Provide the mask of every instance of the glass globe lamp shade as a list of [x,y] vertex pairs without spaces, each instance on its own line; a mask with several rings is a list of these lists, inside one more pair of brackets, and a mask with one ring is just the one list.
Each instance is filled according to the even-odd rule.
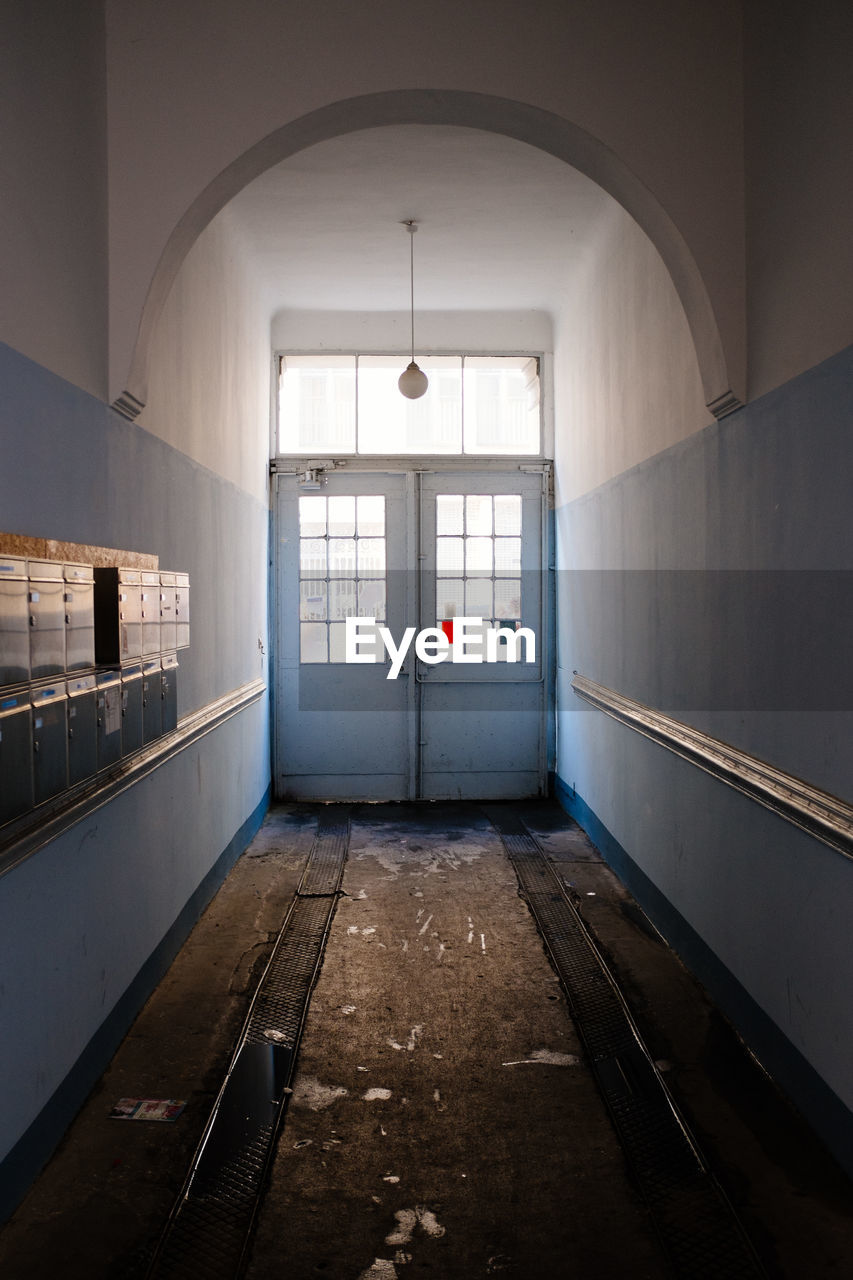
[[424,395],[428,387],[428,381],[427,377],[414,361],[411,361],[398,379],[398,386],[400,391],[406,398],[414,400]]

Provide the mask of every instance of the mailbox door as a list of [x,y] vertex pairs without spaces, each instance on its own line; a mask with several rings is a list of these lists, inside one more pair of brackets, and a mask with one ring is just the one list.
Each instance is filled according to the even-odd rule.
[[189,647],[190,642],[189,611],[189,574],[177,573],[175,577],[176,581],[176,645],[177,649]]
[[33,764],[31,708],[29,693],[0,695],[0,825],[32,809],[33,805]]
[[49,562],[30,561],[29,602],[31,679],[38,680],[63,674],[65,670],[65,622],[63,566]]
[[161,646],[160,635],[160,573],[142,571],[141,576],[141,611],[142,653],[143,657],[160,653]]
[[0,562],[0,686],[27,682],[30,677],[30,650],[28,604],[27,561],[16,557],[1,557]]
[[93,775],[97,770],[97,694],[94,674],[68,682],[68,779],[70,787]]
[[121,755],[121,686],[118,672],[109,672],[98,676],[97,695],[97,720],[98,768],[102,769],[118,761]]
[[67,696],[64,684],[33,689],[32,704],[33,787],[35,805],[40,804],[66,789],[68,783]]
[[66,670],[70,673],[94,667],[95,657],[94,608],[94,582],[90,566],[65,565]]
[[143,714],[143,740],[146,745],[162,735],[162,672],[160,658],[143,663],[142,690]]
[[178,667],[176,655],[172,653],[163,656],[162,661],[161,679],[162,697],[162,733],[168,732],[177,728],[177,671]]
[[143,745],[143,709],[142,700],[143,690],[142,667],[137,664],[122,671],[122,754],[127,755],[140,749]]

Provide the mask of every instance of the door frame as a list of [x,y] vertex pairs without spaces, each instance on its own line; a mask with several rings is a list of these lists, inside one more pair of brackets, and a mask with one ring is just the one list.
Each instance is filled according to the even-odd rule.
[[[279,629],[277,587],[279,576],[279,543],[277,531],[277,510],[278,476],[296,476],[308,472],[385,474],[405,477],[407,568],[417,572],[425,559],[423,544],[423,477],[428,474],[498,474],[506,476],[516,472],[541,476],[540,570],[542,575],[541,606],[541,675],[537,682],[541,688],[541,726],[539,752],[539,794],[547,795],[555,750],[555,718],[554,703],[556,646],[552,556],[553,464],[550,460],[507,456],[489,458],[473,455],[363,456],[275,457],[270,462],[270,539],[273,544],[269,567],[270,705],[270,745],[273,794],[278,781],[278,709],[277,686]],[[414,658],[410,651],[411,674],[407,682],[409,797],[414,800],[422,800],[421,685]],[[421,620],[420,573],[412,573],[417,586],[417,599],[410,602],[414,616]]]

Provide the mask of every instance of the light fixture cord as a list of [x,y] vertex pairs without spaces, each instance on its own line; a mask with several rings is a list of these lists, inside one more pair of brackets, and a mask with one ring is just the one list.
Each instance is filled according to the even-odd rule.
[[414,286],[413,263],[414,224],[410,222],[408,227],[410,238],[410,303],[411,325],[411,359],[414,364]]

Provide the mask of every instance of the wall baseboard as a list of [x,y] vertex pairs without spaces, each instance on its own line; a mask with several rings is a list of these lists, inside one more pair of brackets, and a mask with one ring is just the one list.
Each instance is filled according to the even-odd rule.
[[635,862],[576,791],[555,774],[552,794],[564,810],[578,823],[663,936],[736,1029],[767,1072],[788,1097],[849,1176],[853,1177],[853,1114],[705,942]]
[[70,1071],[33,1122],[0,1164],[0,1223],[8,1219],[50,1157],[93,1087],[103,1073],[139,1011],[165,974],[194,926],[239,857],[259,829],[270,803],[271,788],[267,787],[259,802],[235,834],[190,898],[172,925],[88,1044]]

